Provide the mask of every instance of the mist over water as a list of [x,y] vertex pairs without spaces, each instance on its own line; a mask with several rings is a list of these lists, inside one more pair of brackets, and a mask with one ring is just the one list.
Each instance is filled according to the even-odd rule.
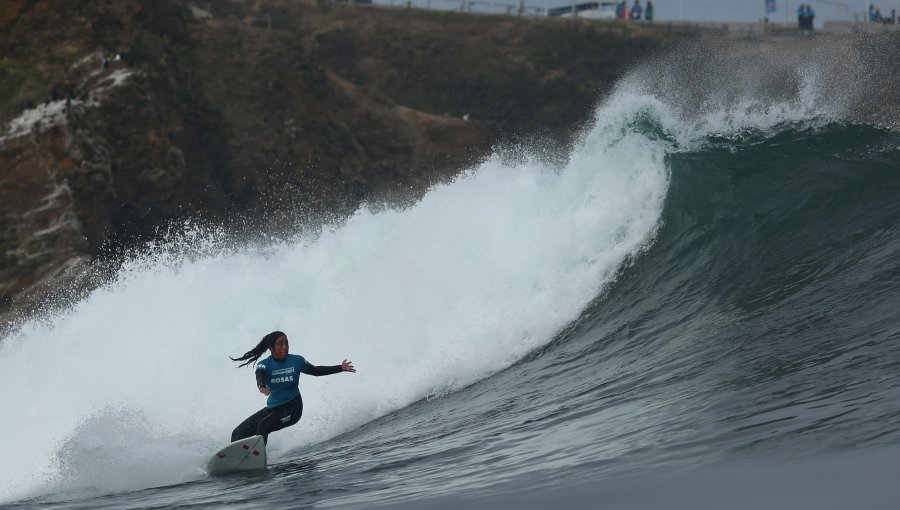
[[[450,184],[436,187],[410,209],[374,213],[364,208],[339,226],[326,228],[317,237],[234,251],[219,251],[201,233],[193,239],[190,258],[168,250],[128,261],[113,281],[61,316],[27,324],[4,342],[0,370],[4,387],[13,388],[28,380],[27,391],[3,393],[0,408],[28,410],[3,421],[2,435],[17,437],[32,454],[23,465],[4,464],[4,498],[25,494],[48,483],[103,485],[113,490],[175,483],[199,476],[199,467],[211,448],[228,438],[232,428],[264,403],[253,387],[251,370],[236,371],[228,358],[248,350],[270,329],[287,331],[294,350],[317,364],[334,364],[347,357],[358,363],[359,375],[303,380],[302,387],[307,404],[302,426],[283,431],[272,448],[275,463],[283,449],[325,439],[428,396],[452,391],[502,369],[547,340],[576,317],[625,262],[648,242],[657,223],[668,180],[661,145],[638,134],[627,134],[607,148],[595,140],[561,172],[530,161],[512,168],[495,159]],[[205,254],[204,242],[214,247]]]
[[[564,165],[552,166],[524,150],[514,163],[497,155],[448,184],[437,185],[411,207],[376,211],[365,207],[344,221],[286,240],[228,248],[214,229],[191,230],[126,262],[112,280],[64,312],[31,319],[0,340],[0,436],[14,439],[29,455],[0,463],[0,501],[92,508],[95,496],[123,492],[120,506],[162,506],[172,495],[154,487],[173,486],[178,499],[216,506],[236,498],[249,508],[303,501],[357,506],[384,505],[436,496],[454,499],[475,490],[503,501],[526,488],[588,485],[606,492],[617,475],[659,475],[659,465],[677,469],[748,460],[764,466],[772,459],[896,445],[898,338],[900,326],[896,319],[900,211],[891,198],[900,188],[896,158],[900,140],[881,110],[862,100],[890,92],[890,77],[861,78],[872,44],[850,39],[819,44],[814,57],[802,58],[785,46],[737,42],[681,48],[631,71],[597,109],[594,120]],[[238,356],[275,328],[287,332],[293,351],[322,366],[352,359],[360,373],[300,379],[305,406],[302,422],[271,436],[270,476],[240,490],[206,477],[200,467],[239,422],[264,405],[249,368],[237,370],[227,356]]]

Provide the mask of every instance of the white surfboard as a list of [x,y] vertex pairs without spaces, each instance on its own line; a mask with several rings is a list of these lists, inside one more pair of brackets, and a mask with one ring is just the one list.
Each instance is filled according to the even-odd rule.
[[224,474],[234,472],[265,469],[267,461],[265,443],[261,435],[257,435],[233,442],[218,451],[207,463],[206,469],[209,474]]

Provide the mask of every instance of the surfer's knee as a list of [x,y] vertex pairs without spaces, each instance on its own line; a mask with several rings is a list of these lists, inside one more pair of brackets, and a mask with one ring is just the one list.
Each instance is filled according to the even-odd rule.
[[253,430],[244,423],[242,423],[233,430],[231,437],[232,442],[236,441],[250,437],[254,434]]

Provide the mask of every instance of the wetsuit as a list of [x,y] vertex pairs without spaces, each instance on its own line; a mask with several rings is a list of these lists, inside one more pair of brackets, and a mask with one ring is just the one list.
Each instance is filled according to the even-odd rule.
[[262,435],[265,442],[270,433],[295,424],[302,417],[303,405],[299,390],[299,373],[317,376],[328,375],[342,372],[342,366],[314,366],[299,355],[288,354],[285,360],[279,361],[270,356],[257,364],[255,373],[258,387],[267,387],[270,392],[266,407],[252,415],[234,429],[231,440],[235,441],[256,435]]

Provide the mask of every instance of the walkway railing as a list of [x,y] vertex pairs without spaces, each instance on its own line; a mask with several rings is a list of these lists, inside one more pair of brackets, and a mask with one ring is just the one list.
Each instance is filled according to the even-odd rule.
[[546,8],[528,6],[521,2],[514,3],[491,0],[378,0],[373,3],[380,6],[404,7],[466,12],[534,16],[546,16]]

